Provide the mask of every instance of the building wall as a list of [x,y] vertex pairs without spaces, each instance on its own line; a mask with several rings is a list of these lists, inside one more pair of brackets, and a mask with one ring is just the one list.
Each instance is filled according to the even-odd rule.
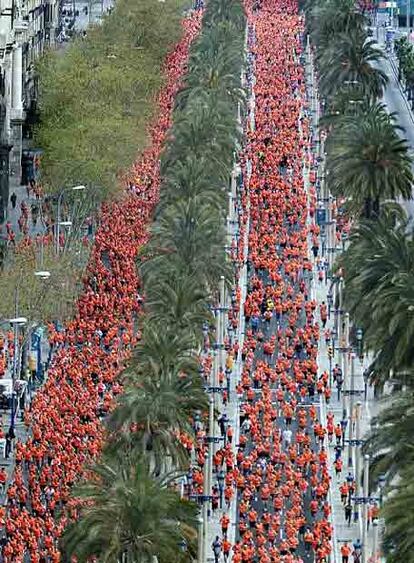
[[55,31],[57,27],[58,11],[58,0],[0,0],[0,222],[2,218],[2,201],[8,200],[8,187],[6,179],[10,172],[16,179],[20,179],[21,169],[22,136],[23,126],[27,111],[32,107],[37,95],[36,80],[34,74],[34,63],[44,49],[55,44]]

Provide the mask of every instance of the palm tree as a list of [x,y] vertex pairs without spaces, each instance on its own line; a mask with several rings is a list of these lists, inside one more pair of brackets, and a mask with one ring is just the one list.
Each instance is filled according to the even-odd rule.
[[116,433],[114,438],[113,445],[121,445],[128,451],[132,449],[135,453],[150,460],[151,469],[157,474],[164,473],[172,468],[179,469],[188,469],[189,461],[188,452],[179,439],[179,433],[184,432],[191,436],[195,433],[190,420],[197,410],[205,410],[208,405],[207,398],[199,373],[185,373],[173,369],[155,376],[150,371],[145,377],[141,376],[134,384],[128,387],[120,398],[118,405],[112,414],[108,423],[109,429]]
[[142,333],[141,338],[134,350],[132,357],[127,368],[123,373],[124,381],[129,384],[135,384],[148,374],[157,379],[163,374],[175,370],[186,373],[197,373],[199,368],[199,359],[194,353],[194,340],[188,331],[180,332],[175,325],[171,330],[164,324],[160,325],[145,318],[142,328]]
[[188,200],[180,200],[166,207],[162,215],[152,228],[152,236],[147,246],[143,250],[142,254],[147,257],[140,266],[140,271],[148,291],[152,289],[160,278],[165,279],[174,278],[174,274],[190,278],[197,277],[202,287],[216,288],[222,274],[228,278],[231,274],[228,262],[226,264],[224,244],[225,238],[223,221],[210,205],[202,205],[198,197]]
[[240,140],[241,134],[237,129],[237,106],[229,99],[223,99],[218,92],[205,92],[196,97],[191,97],[186,106],[186,110],[176,119],[175,124],[171,131],[170,140],[162,159],[162,173],[180,159],[185,159],[188,154],[192,154],[198,158],[208,154],[211,162],[221,174],[223,178],[227,178],[232,165],[236,141]]
[[224,22],[230,22],[237,27],[239,31],[244,31],[245,25],[245,19],[246,19],[242,3],[238,0],[212,0],[208,2],[203,23],[211,29]]
[[337,36],[341,33],[347,33],[351,30],[355,30],[359,32],[364,30],[366,23],[366,17],[357,10],[354,0],[320,0],[316,2],[309,0],[306,6],[306,16],[307,30],[311,34],[312,42],[321,53],[334,43]]
[[409,155],[407,141],[398,135],[400,128],[396,126],[394,115],[388,115],[383,105],[378,103],[369,106],[364,114],[351,115],[341,119],[341,127],[334,130],[330,143],[330,150],[327,162],[329,186],[334,194],[345,196],[352,211],[360,213],[364,210],[367,217],[378,213],[380,201],[393,200],[400,198],[410,199],[413,180],[411,159]]
[[414,465],[412,464],[402,473],[397,483],[392,488],[382,510],[382,515],[385,519],[386,525],[382,543],[382,549],[386,558],[387,563],[399,563],[403,562],[412,563],[414,560],[414,513],[413,509],[414,503]]
[[[80,519],[68,526],[62,539],[63,550],[68,562],[74,555],[81,561],[87,561],[89,557],[95,556],[103,563],[117,563],[121,560],[126,563],[152,563],[155,555],[161,563],[190,561],[194,557],[197,519],[197,509],[195,505],[179,498],[178,494],[168,486],[168,481],[164,478],[156,478],[148,474],[147,466],[137,459],[116,457],[105,458],[91,469],[89,479],[77,487],[74,492],[81,502],[79,513]],[[183,553],[180,549],[181,544],[188,546],[187,551]]]
[[372,421],[372,430],[364,447],[364,452],[370,454],[371,458],[370,465],[370,478],[375,482],[380,475],[385,475],[387,485],[392,485],[398,475],[408,469],[414,461],[414,403],[412,395],[412,389],[408,390],[384,399],[384,404],[380,412]]
[[410,370],[414,360],[414,351],[411,344],[414,337],[414,244],[411,232],[408,232],[408,219],[401,207],[396,204],[387,204],[382,207],[378,221],[361,221],[351,234],[350,244],[337,263],[345,270],[345,306],[349,311],[357,326],[363,328],[366,347],[374,353],[372,368],[374,381],[381,386],[392,374],[403,381],[407,381],[406,372]]
[[167,170],[167,174],[164,178],[164,188],[161,192],[160,197],[160,203],[157,208],[157,215],[163,212],[168,204],[182,200],[187,200],[191,199],[198,205],[207,205],[221,213],[225,207],[226,203],[227,192],[224,188],[224,182],[218,177],[216,177],[215,171],[206,156],[196,157],[192,154],[187,154],[185,157],[177,161],[174,166]]
[[333,96],[337,89],[347,83],[357,82],[363,90],[365,95],[375,100],[381,97],[384,88],[388,80],[386,74],[380,69],[376,67],[384,56],[382,51],[375,46],[375,40],[367,40],[366,33],[358,30],[349,30],[345,33],[339,34],[328,48],[321,55],[318,61],[320,70],[320,88],[323,96]]
[[196,49],[190,58],[189,65],[189,73],[185,81],[185,85],[179,93],[176,100],[176,106],[182,110],[190,97],[197,97],[206,93],[219,92],[223,99],[228,98],[236,103],[245,99],[245,93],[241,86],[241,78],[239,70],[243,60],[243,36],[235,25],[229,21],[212,28],[211,33],[200,37]]
[[[241,134],[237,126],[237,102],[241,99],[240,80],[243,58],[242,45],[245,17],[240,0],[210,0],[203,16],[202,38],[197,43],[189,67],[195,78],[188,77],[162,159],[161,173],[163,181],[161,202],[140,269],[145,289],[145,319],[142,329],[142,337],[125,375],[125,391],[108,421],[109,440],[102,462],[91,470],[90,479],[78,488],[77,494],[83,502],[79,509],[79,520],[69,526],[62,541],[67,557],[77,556],[82,562],[95,555],[102,563],[152,563],[154,556],[161,563],[181,563],[195,558],[196,522],[197,508],[192,504],[181,500],[161,476],[174,469],[175,473],[189,467],[189,456],[180,439],[180,434],[194,435],[191,419],[196,411],[207,410],[208,403],[195,353],[200,342],[203,323],[212,319],[208,304],[213,299],[221,274],[230,277],[231,271],[225,259],[225,191]],[[189,549],[183,553],[179,547],[184,540]]]
[[333,96],[326,100],[324,112],[320,119],[319,124],[320,128],[324,130],[327,136],[325,144],[325,148],[328,155],[331,151],[331,146],[335,139],[335,134],[342,131],[342,129],[348,122],[350,118],[357,119],[371,110],[372,101],[364,95],[363,90],[356,84],[347,84],[342,87],[339,87]]
[[175,331],[179,334],[184,333],[198,342],[202,342],[202,326],[212,321],[212,315],[207,305],[209,297],[197,276],[187,277],[171,272],[169,277],[151,285],[147,292],[147,314],[149,322],[153,322],[161,330]]

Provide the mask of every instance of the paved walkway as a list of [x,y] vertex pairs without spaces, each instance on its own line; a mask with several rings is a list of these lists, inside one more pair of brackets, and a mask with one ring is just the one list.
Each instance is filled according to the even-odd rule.
[[[244,343],[245,325],[244,307],[247,290],[247,269],[249,222],[249,213],[247,208],[247,217],[243,245],[243,263],[240,273],[238,287],[241,296],[240,303],[239,322],[236,335],[234,334],[230,324],[226,324],[225,330],[230,342],[234,340],[238,342],[239,348],[230,381],[230,396],[227,405],[220,404],[218,419],[224,414],[234,430],[233,443],[233,452],[236,456],[240,430],[240,401],[236,392],[236,386],[239,384],[243,366],[242,353]],[[208,525],[208,533],[205,542],[205,552],[204,561],[214,561],[214,555],[211,547],[216,537],[222,537],[220,520],[223,514],[228,514],[230,521],[228,536],[229,541],[233,546],[236,540],[237,512],[237,494],[235,494],[228,508],[222,501],[222,506],[212,515]],[[243,209],[242,202],[242,193],[246,186],[239,185],[237,192],[237,198],[229,218],[228,233],[231,241],[235,241],[240,232]],[[252,97],[252,91],[250,91],[249,102],[249,114],[248,121],[249,125],[254,127],[254,101]],[[244,81],[253,80],[251,62],[250,61]],[[240,171],[238,164],[235,165],[233,182],[237,184]],[[248,165],[247,176],[245,182],[249,183],[251,166]],[[219,486],[218,475],[214,474],[213,484]],[[216,435],[221,434],[216,427]],[[252,81],[248,83],[252,87]]]
[[[342,446],[343,470],[339,476],[333,475],[336,442],[335,437],[330,444],[327,438],[325,444],[329,452],[329,463],[332,481],[330,492],[334,530],[332,559],[334,563],[341,561],[340,548],[346,540],[352,544],[359,540],[366,543],[367,549],[363,551],[362,561],[378,562],[380,533],[383,523],[379,521],[379,527],[371,526],[371,531],[364,536],[363,524],[367,517],[363,504],[352,503],[352,519],[349,524],[345,518],[344,504],[341,499],[339,487],[347,478],[355,480],[356,486],[355,497],[364,497],[363,483],[364,461],[361,451],[361,441],[370,431],[372,417],[378,413],[379,405],[374,396],[373,389],[365,384],[363,373],[369,362],[366,357],[362,363],[350,348],[345,352],[331,340],[327,342],[321,330],[318,358],[319,372],[328,371],[332,380],[333,369],[335,365],[339,366],[344,374],[343,393],[339,394],[335,384],[332,390],[332,396],[328,404],[323,396],[320,400],[322,421],[326,421],[326,416],[329,412],[334,414],[335,423],[346,423]],[[324,281],[319,281],[315,270],[312,281],[312,296],[319,304],[331,302],[328,294],[332,292],[332,280],[325,277]],[[329,313],[326,329],[334,335],[341,317],[344,322],[345,316],[329,306]],[[308,52],[307,62],[309,82],[308,82],[315,104],[318,103],[315,91],[315,86],[312,82],[313,73],[311,71],[312,59]],[[312,115],[315,145],[320,146],[317,137],[317,111]],[[338,246],[335,239],[334,257],[342,251],[342,245]],[[324,163],[320,162],[317,176],[321,177]],[[327,252],[321,256],[328,262]],[[373,498],[379,492],[375,491],[370,493]],[[320,206],[325,203],[320,199]],[[414,140],[414,127],[412,131]]]

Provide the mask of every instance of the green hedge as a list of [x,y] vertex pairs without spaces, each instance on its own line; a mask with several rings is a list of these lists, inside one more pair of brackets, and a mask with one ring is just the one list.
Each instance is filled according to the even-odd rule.
[[118,189],[120,172],[128,169],[147,142],[147,125],[154,109],[154,98],[163,83],[161,69],[167,53],[180,36],[183,12],[190,4],[189,0],[169,0],[162,2],[151,0],[118,0],[112,13],[104,18],[103,24],[90,29],[86,38],[77,38],[67,49],[50,52],[43,57],[38,66],[40,90],[39,102],[41,121],[35,132],[35,143],[44,150],[42,165],[42,179],[48,191],[60,190],[64,186],[80,183],[88,183],[99,187],[101,200]]

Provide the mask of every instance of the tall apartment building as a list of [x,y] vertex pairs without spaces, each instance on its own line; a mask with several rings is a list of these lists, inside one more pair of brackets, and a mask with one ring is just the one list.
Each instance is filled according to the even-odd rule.
[[58,22],[59,0],[0,0],[0,199],[0,223],[3,218],[3,203],[7,203],[8,191],[9,173],[19,180],[21,172],[23,125],[27,116],[33,113],[36,102],[36,78],[34,74],[34,62],[47,46],[54,46]]

